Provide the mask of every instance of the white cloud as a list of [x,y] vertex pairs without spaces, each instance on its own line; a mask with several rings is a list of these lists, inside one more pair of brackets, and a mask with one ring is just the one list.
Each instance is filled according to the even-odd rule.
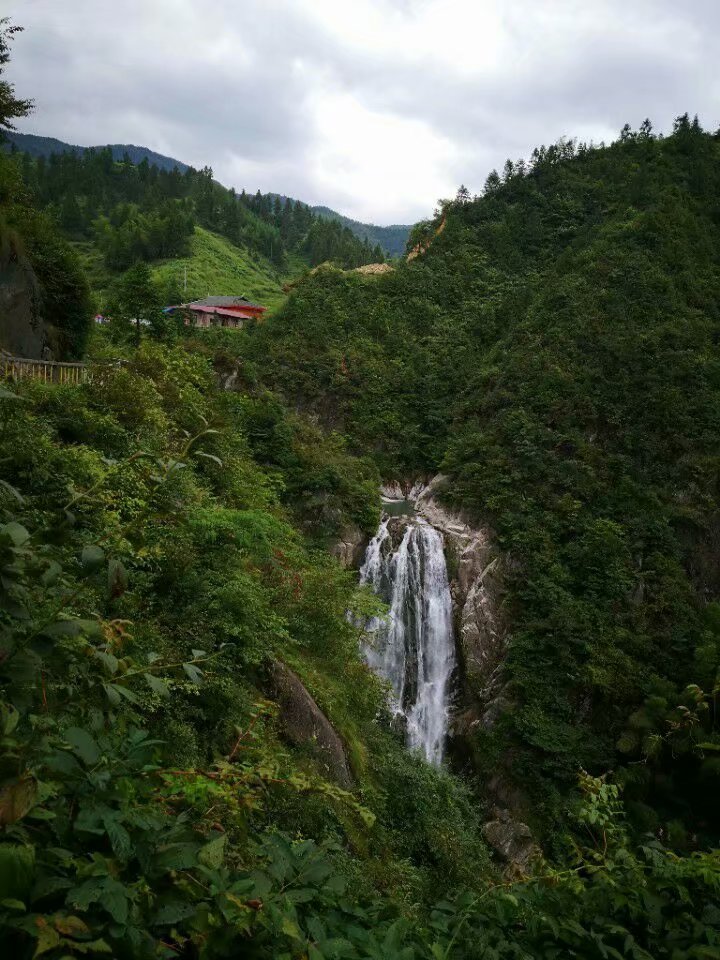
[[363,106],[351,94],[325,92],[313,101],[314,120],[317,131],[317,142],[312,152],[309,171],[318,194],[326,190],[328,205],[353,210],[358,219],[373,220],[380,209],[386,222],[402,222],[408,211],[417,211],[417,217],[438,197],[454,192],[456,183],[447,173],[456,162],[459,151],[450,141],[438,134],[427,123],[373,111]]
[[21,128],[80,143],[137,142],[195,165],[211,164],[220,180],[238,188],[271,190],[339,208],[349,215],[382,223],[427,217],[439,196],[450,194],[461,181],[479,191],[489,169],[564,135],[608,140],[627,120],[636,126],[646,115],[666,130],[677,113],[696,110],[710,128],[720,120],[720,86],[715,67],[715,39],[720,23],[720,10],[714,0],[694,0],[681,6],[670,0],[350,0],[128,0],[121,4],[102,0],[11,0],[9,14],[28,29],[16,42],[11,74],[21,95],[36,97],[38,110]]

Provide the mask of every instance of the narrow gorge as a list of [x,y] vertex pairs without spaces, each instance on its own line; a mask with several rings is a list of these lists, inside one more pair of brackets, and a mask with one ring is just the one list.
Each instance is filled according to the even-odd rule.
[[504,641],[499,608],[501,593],[498,571],[499,557],[492,551],[490,533],[472,527],[461,518],[450,514],[434,497],[444,480],[440,476],[428,484],[383,487],[383,516],[378,531],[368,545],[360,570],[360,582],[369,585],[388,606],[387,617],[373,620],[368,626],[368,638],[363,651],[369,666],[389,683],[392,709],[403,729],[409,749],[419,750],[430,764],[441,764],[450,732],[461,734],[477,723],[491,726],[504,705],[500,680]]

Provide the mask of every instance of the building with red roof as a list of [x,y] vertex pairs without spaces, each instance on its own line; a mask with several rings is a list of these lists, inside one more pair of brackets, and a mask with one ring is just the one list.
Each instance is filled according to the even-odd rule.
[[233,328],[241,328],[249,320],[260,320],[268,308],[252,302],[245,297],[217,296],[194,301],[184,304],[167,308],[167,312],[183,311],[186,316],[186,323],[192,323],[198,327],[207,328],[213,326]]

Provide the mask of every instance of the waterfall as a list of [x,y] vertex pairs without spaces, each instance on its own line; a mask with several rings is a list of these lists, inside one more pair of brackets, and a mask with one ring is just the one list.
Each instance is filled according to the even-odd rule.
[[412,518],[405,526],[400,544],[394,552],[389,528],[390,518],[385,516],[376,535],[370,543],[360,573],[361,582],[368,584],[390,605],[388,618],[372,621],[367,627],[370,638],[364,650],[368,664],[391,685],[391,708],[405,719],[408,745],[411,749],[421,750],[428,762],[439,766],[442,760],[449,715],[450,680],[455,664],[451,598],[441,534],[420,518]]

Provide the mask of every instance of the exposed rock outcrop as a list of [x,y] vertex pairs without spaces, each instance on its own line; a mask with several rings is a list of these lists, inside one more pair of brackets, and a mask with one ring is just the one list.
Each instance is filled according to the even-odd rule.
[[416,509],[429,523],[443,533],[449,555],[449,568],[462,676],[461,687],[461,710],[456,723],[456,732],[463,733],[478,724],[491,728],[509,704],[502,691],[502,667],[506,646],[506,631],[502,614],[502,561],[493,544],[493,537],[488,528],[472,526],[463,515],[450,513],[436,497],[447,483],[446,479],[438,474],[416,499]]
[[357,569],[361,564],[368,538],[358,527],[350,526],[343,529],[338,540],[331,545],[330,553],[337,558],[342,566],[347,569]]
[[39,288],[33,271],[20,255],[15,254],[11,249],[0,255],[0,348],[12,355],[36,359],[52,359],[51,331],[38,315]]
[[390,502],[407,500],[408,501],[415,501],[421,494],[425,488],[426,484],[421,481],[416,480],[414,481],[393,481],[382,485],[380,489],[381,495],[384,501]]
[[308,747],[323,768],[328,777],[346,789],[352,787],[352,779],[343,743],[328,719],[295,673],[281,661],[274,661],[271,670],[271,688],[280,708],[279,719],[286,737],[292,744]]
[[390,263],[374,263],[355,268],[351,272],[357,273],[365,275],[380,275],[393,272],[395,268]]
[[507,810],[496,809],[494,813],[496,818],[483,826],[483,835],[497,857],[507,865],[506,872],[513,877],[524,876],[532,872],[533,865],[541,856],[541,850],[534,841],[529,826],[512,818]]

